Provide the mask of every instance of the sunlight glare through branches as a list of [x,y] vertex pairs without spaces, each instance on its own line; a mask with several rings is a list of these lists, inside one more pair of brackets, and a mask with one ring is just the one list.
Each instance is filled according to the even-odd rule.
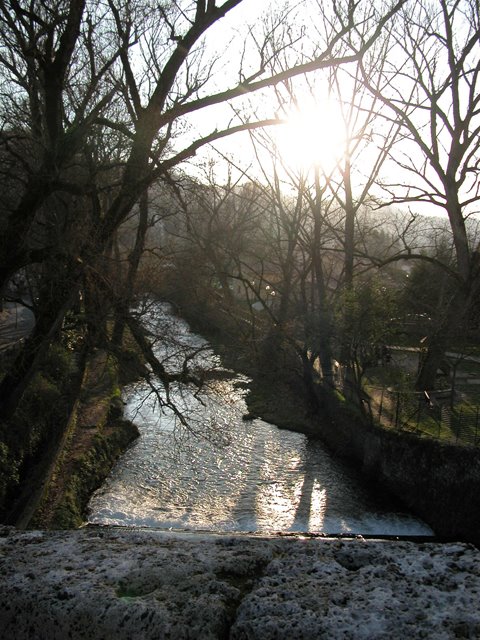
[[296,170],[306,170],[315,165],[319,165],[325,173],[329,173],[334,169],[344,154],[347,141],[345,126],[338,109],[333,102],[326,98],[322,98],[315,102],[311,101],[301,104],[287,115],[288,124],[281,128],[278,134],[278,146],[284,162]]

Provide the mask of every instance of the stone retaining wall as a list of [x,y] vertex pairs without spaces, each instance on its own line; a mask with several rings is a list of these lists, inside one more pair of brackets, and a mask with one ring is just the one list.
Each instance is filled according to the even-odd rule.
[[449,444],[414,434],[402,433],[365,423],[334,398],[329,396],[324,399],[330,419],[320,422],[318,426],[320,436],[338,453],[355,461],[369,477],[382,484],[396,496],[410,509],[429,524],[439,536],[480,543],[480,449]]

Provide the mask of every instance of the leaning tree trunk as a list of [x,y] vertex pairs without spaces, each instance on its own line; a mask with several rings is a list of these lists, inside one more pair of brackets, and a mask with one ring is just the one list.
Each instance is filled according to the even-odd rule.
[[136,236],[135,244],[128,258],[128,270],[124,290],[120,293],[118,302],[115,311],[115,322],[112,337],[112,344],[116,347],[122,346],[123,335],[130,306],[132,302],[134,292],[134,288],[140,262],[145,246],[145,242],[148,225],[148,192],[147,190],[142,193],[139,202],[139,219]]

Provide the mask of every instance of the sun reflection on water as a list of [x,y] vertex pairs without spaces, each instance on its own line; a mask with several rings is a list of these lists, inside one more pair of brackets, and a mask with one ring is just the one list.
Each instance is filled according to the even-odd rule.
[[319,480],[315,480],[312,492],[310,515],[308,521],[308,531],[314,531],[321,532],[323,529],[325,516],[327,505],[327,494],[326,489],[321,487]]

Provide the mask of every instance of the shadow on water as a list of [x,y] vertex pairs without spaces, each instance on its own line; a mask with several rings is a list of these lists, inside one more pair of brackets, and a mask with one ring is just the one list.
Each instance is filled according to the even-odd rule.
[[326,489],[321,486],[321,477],[317,468],[318,460],[315,455],[315,449],[307,442],[303,473],[303,482],[300,491],[300,497],[298,501],[293,522],[289,530],[292,531],[311,531],[314,524],[318,530],[322,530],[328,503],[328,498]]
[[232,511],[232,517],[235,522],[238,523],[238,530],[245,531],[256,531],[260,528],[258,523],[256,510],[257,496],[256,492],[251,491],[249,487],[245,487],[239,495]]

